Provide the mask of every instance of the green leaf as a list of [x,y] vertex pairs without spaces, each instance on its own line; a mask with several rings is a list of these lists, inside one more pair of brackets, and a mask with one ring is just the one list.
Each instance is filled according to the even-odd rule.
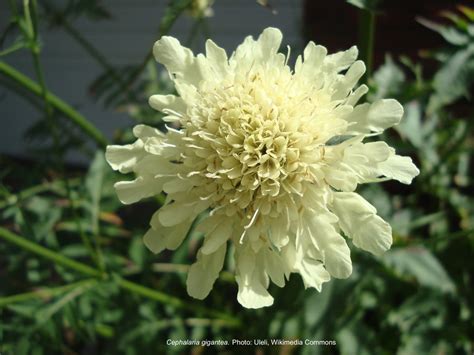
[[405,113],[403,118],[399,125],[395,127],[402,137],[408,140],[414,147],[419,148],[423,148],[424,144],[424,137],[421,123],[422,109],[420,103],[417,101],[413,101],[404,106]]
[[459,5],[458,7],[459,11],[461,11],[469,20],[474,22],[474,8],[466,7],[468,6]]
[[450,104],[464,96],[469,97],[470,87],[474,81],[474,44],[471,45],[465,49],[457,51],[444,65],[436,74],[434,78],[433,85],[436,93],[430,98],[429,109],[430,112],[436,111],[440,107]]
[[459,31],[455,28],[450,26],[441,25],[423,18],[417,18],[417,22],[418,22],[425,27],[434,31],[441,35],[447,42],[456,46],[464,46],[468,44],[470,40],[469,36]]
[[372,100],[374,101],[383,98],[395,96],[401,91],[401,87],[405,80],[405,75],[398,65],[396,65],[391,56],[387,55],[385,59],[385,63],[375,72],[373,78],[376,88],[376,92]]
[[423,247],[412,247],[414,248],[399,249],[395,249],[388,252],[384,255],[383,260],[388,266],[407,276],[413,276],[418,282],[422,286],[448,293],[454,293],[456,288],[452,280],[447,273],[443,266],[431,252]]

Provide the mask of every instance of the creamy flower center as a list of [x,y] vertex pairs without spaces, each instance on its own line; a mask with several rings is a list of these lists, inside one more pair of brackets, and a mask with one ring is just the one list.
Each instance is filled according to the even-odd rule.
[[198,166],[202,168],[201,175],[207,178],[208,192],[212,193],[213,207],[226,207],[226,214],[231,215],[245,208],[251,213],[258,209],[264,214],[278,211],[277,205],[280,198],[288,194],[302,195],[305,182],[316,183],[318,179],[316,174],[317,164],[321,163],[323,154],[323,142],[314,121],[315,108],[314,97],[308,96],[308,91],[300,92],[293,82],[290,70],[268,71],[261,69],[244,75],[230,78],[220,83],[214,83],[199,88],[199,101],[188,113],[188,118],[184,126],[188,136],[193,142],[185,154]]

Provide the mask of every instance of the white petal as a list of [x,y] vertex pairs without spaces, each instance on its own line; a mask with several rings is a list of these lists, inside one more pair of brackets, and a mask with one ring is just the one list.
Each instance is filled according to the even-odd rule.
[[178,81],[176,82],[175,83],[175,87],[180,96],[187,104],[187,105],[192,106],[195,102],[198,96],[198,92],[196,88],[196,86],[179,81]]
[[365,64],[361,61],[355,61],[350,67],[347,72],[344,76],[342,80],[336,85],[334,93],[332,99],[335,100],[340,100],[346,98],[352,89],[365,72],[366,70]]
[[206,56],[214,70],[216,74],[218,74],[220,78],[224,77],[227,72],[228,72],[229,68],[227,55],[225,50],[215,44],[212,40],[208,39],[206,42]]
[[158,253],[164,249],[174,250],[181,245],[189,230],[193,221],[192,219],[186,220],[179,224],[172,227],[166,227],[162,226],[157,217],[157,213],[155,213],[152,218],[150,223],[152,227],[147,232],[144,237],[144,244],[154,253]]
[[186,108],[187,108],[186,104],[183,99],[174,95],[152,95],[149,99],[149,104],[153,109],[169,114],[170,110],[178,113],[182,113],[186,112]]
[[299,272],[302,278],[306,288],[308,287],[312,287],[320,291],[323,283],[330,280],[330,275],[324,267],[322,262],[318,261],[308,258],[303,258],[300,263]]
[[391,155],[391,149],[384,141],[376,141],[378,142],[362,143],[356,143],[348,147],[344,151],[343,164],[348,167],[357,178],[358,183],[362,183],[368,180],[376,178],[379,174],[378,169],[378,164],[386,160]]
[[258,279],[253,279],[248,283],[243,282],[240,276],[236,276],[236,280],[239,288],[237,298],[238,302],[243,306],[250,309],[256,309],[273,305],[273,297],[269,294],[267,290],[263,285]]
[[334,70],[339,71],[348,68],[357,58],[358,54],[358,50],[355,45],[347,50],[335,53],[327,56],[325,60],[325,64],[330,66],[332,72]]
[[248,65],[251,65],[255,50],[255,46],[256,42],[252,36],[247,36],[241,44],[239,44],[229,60],[229,63],[234,67],[244,67]]
[[143,241],[146,247],[150,249],[153,253],[157,254],[159,253],[166,248],[166,241],[165,237],[162,233],[162,232],[158,230],[154,230],[153,228],[149,228],[149,230],[147,231],[143,237]]
[[391,127],[399,123],[403,115],[403,106],[398,101],[391,99],[382,99],[370,104],[362,104],[355,107],[352,113],[346,116],[345,118],[349,123],[350,125],[348,129],[350,133],[363,134],[368,134],[372,132],[380,133],[387,128]]
[[327,50],[325,47],[318,45],[311,41],[307,45],[304,50],[303,56],[305,57],[303,62],[299,56],[295,65],[295,73],[309,80],[319,75],[321,68],[321,66],[327,54]]
[[233,224],[228,221],[224,218],[222,218],[220,224],[211,232],[205,236],[204,244],[201,249],[202,253],[206,254],[210,254],[214,252],[219,248],[230,238],[233,228]]
[[115,170],[125,173],[131,172],[138,161],[144,157],[145,153],[143,146],[143,142],[138,139],[135,143],[127,145],[122,146],[116,145],[111,145],[107,146],[106,150],[105,157],[110,166]]
[[197,261],[190,267],[187,279],[187,291],[190,296],[199,299],[203,299],[208,295],[212,288],[215,281],[218,277],[224,262],[226,251],[226,244],[224,244],[212,254],[204,254],[200,251],[198,252]]
[[[176,175],[176,164],[171,163],[158,155],[154,155],[148,154],[142,159],[134,166],[133,171],[139,176],[159,176]],[[163,183],[167,179],[162,179]]]
[[257,40],[257,46],[260,48],[263,59],[264,58],[276,53],[280,46],[283,36],[280,30],[276,28],[270,27],[264,30]]
[[337,220],[337,217],[330,213],[324,211],[320,211],[308,221],[308,224],[317,238],[317,242],[320,247],[320,251],[324,258],[324,265],[331,276],[338,278],[348,278],[352,272],[352,264],[350,256],[350,250],[345,240],[335,229],[334,225]]
[[419,169],[414,165],[410,157],[401,156],[397,155],[392,155],[385,161],[379,164],[378,167],[380,173],[385,176],[399,181],[405,184],[411,184],[412,180],[416,176],[420,173]]
[[274,61],[278,56],[277,52],[281,43],[282,37],[281,31],[275,28],[270,27],[265,29],[256,41],[250,36],[246,37],[243,43],[238,46],[228,62],[237,72],[241,70],[246,71],[256,63],[266,63]]
[[264,263],[265,271],[271,279],[273,283],[274,283],[280,287],[284,287],[285,283],[285,274],[289,274],[289,269],[285,268],[285,264],[280,255],[276,252],[268,248],[265,248],[264,253]]
[[305,48],[303,53],[304,59],[303,65],[305,65],[313,69],[313,70],[318,69],[323,62],[327,54],[327,50],[324,46],[316,45],[314,42],[310,41]]
[[162,190],[162,179],[155,179],[151,177],[147,177],[139,176],[135,180],[131,181],[123,181],[117,182],[114,186],[119,199],[122,203],[127,204],[131,204],[139,201],[139,200],[159,194]]
[[147,138],[156,137],[163,138],[164,136],[163,132],[162,132],[157,129],[153,127],[142,124],[141,124],[134,126],[133,131],[134,136],[140,139],[144,140]]
[[321,261],[311,258],[306,254],[308,250],[303,248],[298,248],[298,252],[292,243],[290,243],[282,249],[282,257],[285,262],[293,272],[298,272],[302,277],[305,287],[311,287],[316,288],[319,292],[321,289],[322,283],[326,282],[330,280],[330,275],[324,267]]
[[268,278],[265,273],[264,268],[264,262],[261,253],[255,253],[249,244],[243,246],[237,245],[235,257],[236,261],[236,280],[238,284],[238,292],[237,299],[240,304],[245,307],[254,309],[269,306],[273,304],[273,297],[267,292],[268,282]]
[[356,193],[344,192],[333,192],[333,199],[332,210],[340,219],[339,223],[344,233],[349,237],[353,239],[354,245],[362,249],[370,252],[378,256],[389,249],[392,243],[392,231],[390,225],[376,214],[376,209],[362,197]]
[[328,183],[331,186],[338,190],[345,191],[353,191],[356,189],[358,181],[357,176],[350,170],[346,168],[340,168],[337,166],[332,166],[324,169],[325,173],[325,179]]
[[196,86],[202,78],[199,71],[197,69],[194,56],[191,50],[182,46],[179,41],[175,38],[167,36],[164,36],[154,44],[153,51],[156,60],[164,65],[173,76],[188,83]]
[[347,99],[346,104],[351,106],[355,106],[362,96],[365,95],[368,91],[368,87],[364,84],[360,86],[357,89],[349,95]]
[[288,221],[284,218],[276,218],[271,220],[269,223],[270,227],[269,234],[269,238],[275,247],[280,248],[284,246],[288,243],[289,239],[288,234]]
[[381,175],[379,167],[379,163],[385,161],[392,153],[392,149],[386,143],[381,141],[368,143],[363,143],[355,141],[355,143],[349,145],[345,142],[328,150],[326,158],[329,164],[322,169],[324,171],[326,181],[332,186],[338,190],[345,191],[354,191],[358,184],[373,180]]
[[166,182],[163,186],[163,191],[167,193],[168,194],[170,194],[183,191],[189,191],[193,186],[192,180],[188,179],[174,178],[170,181]]
[[184,204],[185,203],[174,202],[174,203],[166,205],[160,208],[158,212],[158,218],[161,224],[166,227],[170,227],[179,224],[184,221],[190,219],[195,218],[196,214],[194,210],[193,206]]

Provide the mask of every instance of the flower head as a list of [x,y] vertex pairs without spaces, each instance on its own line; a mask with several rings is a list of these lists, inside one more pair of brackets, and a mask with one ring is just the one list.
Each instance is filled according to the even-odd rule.
[[356,105],[368,89],[365,85],[354,88],[366,69],[362,61],[356,61],[357,49],[353,47],[346,51],[328,55],[326,48],[310,42],[292,70],[287,63],[288,57],[278,52],[282,37],[281,31],[268,27],[256,40],[248,36],[230,57],[210,39],[206,43],[206,54],[195,55],[172,37],[162,37],[154,46],[154,57],[167,68],[179,95],[153,95],[148,102],[153,108],[165,114],[164,121],[179,125],[180,129],[169,127],[166,133],[141,125],[134,127],[135,143],[124,146],[109,146],[106,154],[109,165],[123,173],[135,172],[136,180],[120,182],[115,185],[120,201],[128,204],[164,191],[167,195],[166,204],[153,215],[144,243],[154,252],[178,248],[196,217],[207,210],[207,216],[197,227],[204,235],[204,241],[188,274],[187,291],[192,296],[201,300],[208,295],[223,265],[228,245],[233,245],[239,302],[245,307],[256,308],[272,305],[273,299],[267,290],[270,280],[282,288],[291,273],[299,273],[306,287],[320,288],[331,277],[346,278],[352,273],[350,250],[342,233],[356,246],[377,255],[390,248],[392,241],[390,225],[378,216],[374,207],[354,191],[359,184],[390,178],[408,184],[419,172],[410,158],[396,155],[394,150],[382,141],[363,143],[364,137],[375,135],[399,122],[403,114],[403,107],[394,99]]

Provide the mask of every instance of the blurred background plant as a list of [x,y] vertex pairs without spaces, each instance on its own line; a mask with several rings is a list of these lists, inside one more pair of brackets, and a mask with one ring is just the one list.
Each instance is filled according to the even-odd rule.
[[[58,6],[56,2],[44,0],[8,1],[9,20],[0,36],[0,84],[37,107],[42,116],[26,131],[26,138],[41,141],[30,160],[2,154],[0,178],[0,354],[87,353],[200,353],[204,349],[166,346],[166,339],[262,339],[267,338],[337,340],[336,347],[245,347],[248,353],[435,354],[473,353],[474,253],[473,136],[474,110],[470,97],[474,80],[474,9],[466,6],[450,6],[435,19],[417,18],[418,23],[438,33],[445,43],[437,48],[424,48],[421,42],[418,57],[386,55],[385,63],[373,69],[374,41],[378,16],[387,15],[384,1],[349,0],[342,6],[358,8],[361,57],[368,65],[369,101],[391,96],[403,103],[406,112],[403,123],[383,137],[402,154],[412,156],[422,172],[410,187],[388,182],[378,186],[364,186],[362,193],[394,227],[394,244],[391,251],[379,258],[353,250],[354,272],[348,280],[334,280],[324,285],[323,291],[305,290],[295,274],[284,289],[274,289],[275,305],[256,311],[243,309],[235,300],[236,286],[231,272],[223,272],[210,296],[202,303],[187,297],[184,276],[202,236],[191,230],[186,243],[174,253],[151,254],[140,241],[151,215],[164,200],[150,199],[132,207],[119,204],[112,187],[118,178],[104,162],[103,150],[109,139],[80,112],[48,89],[41,58],[42,40],[38,29],[47,27],[65,30],[104,71],[89,86],[89,93],[108,110],[124,110],[134,121],[164,128],[160,115],[147,106],[148,95],[173,91],[164,71],[153,63],[150,51],[138,65],[115,66],[73,26],[79,17],[99,22],[110,18],[109,10],[101,1],[69,0]],[[212,14],[211,1],[171,0],[162,13],[157,38],[168,33],[179,16],[194,16],[187,44],[191,46],[211,35],[206,18]],[[7,60],[17,50],[31,57],[35,77],[28,77]],[[65,158],[70,151],[79,152],[91,162],[88,166],[72,164]],[[118,143],[131,142],[131,129],[117,129],[113,140]],[[277,14],[278,2],[256,1]],[[232,347],[213,347],[215,353],[232,351]],[[4,131],[14,118],[2,117]]]

